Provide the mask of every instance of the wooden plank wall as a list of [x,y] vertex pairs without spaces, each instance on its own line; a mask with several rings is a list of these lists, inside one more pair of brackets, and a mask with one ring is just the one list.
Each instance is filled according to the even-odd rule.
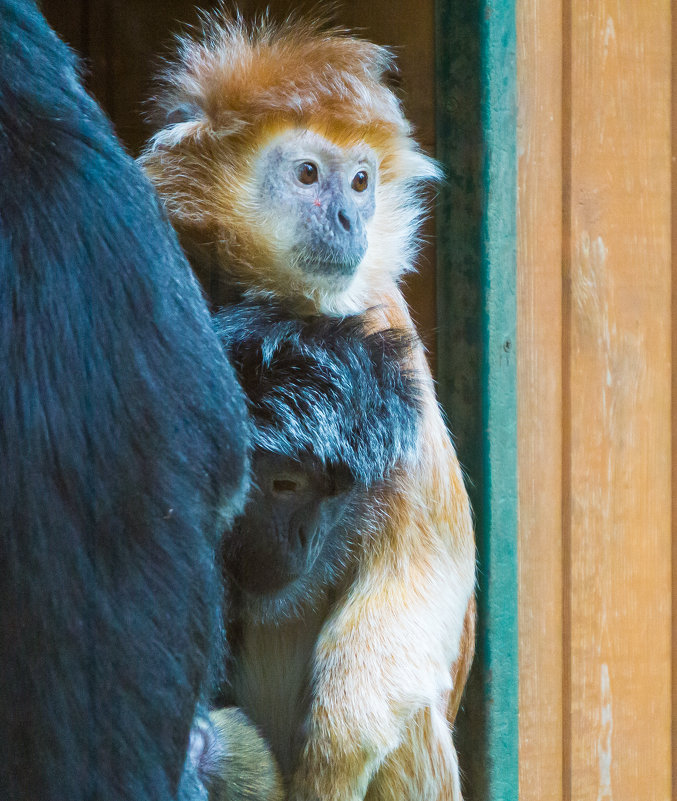
[[520,523],[520,796],[524,801],[667,801],[672,794],[671,709],[672,604],[671,353],[672,326],[671,239],[671,10],[669,0],[519,0],[517,13],[519,106],[518,288]]

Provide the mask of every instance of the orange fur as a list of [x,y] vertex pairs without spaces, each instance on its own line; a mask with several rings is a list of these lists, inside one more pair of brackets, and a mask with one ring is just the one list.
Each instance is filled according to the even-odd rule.
[[[193,117],[166,126],[153,137],[141,160],[160,193],[187,249],[198,254],[198,274],[209,293],[219,281],[285,302],[301,314],[367,312],[374,328],[414,328],[396,280],[413,266],[422,207],[419,187],[438,173],[434,163],[419,151],[397,99],[384,83],[384,73],[393,66],[390,51],[341,32],[298,20],[279,27],[264,22],[250,31],[241,19],[222,16],[208,20],[200,40],[182,40],[178,62],[167,70],[156,104],[165,115],[187,103]],[[335,603],[318,603],[303,622],[280,627],[274,635],[252,628],[246,638],[253,671],[265,672],[287,643],[304,641],[298,626],[317,627],[312,654],[312,698],[300,760],[288,778],[293,801],[407,801],[443,801],[460,798],[458,768],[449,726],[453,721],[473,653],[474,609],[474,542],[470,510],[461,471],[438,406],[423,349],[418,345],[411,360],[423,386],[423,420],[419,451],[413,463],[401,466],[395,488],[375,499],[382,511],[378,530],[364,537],[357,573]],[[260,148],[276,134],[308,129],[343,147],[364,141],[379,155],[376,212],[368,230],[369,247],[352,283],[334,292],[271,269],[270,243],[248,204],[251,175]]]

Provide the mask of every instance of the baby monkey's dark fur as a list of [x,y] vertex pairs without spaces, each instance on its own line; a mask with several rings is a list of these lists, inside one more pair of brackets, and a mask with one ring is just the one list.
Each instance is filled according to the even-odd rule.
[[355,481],[366,486],[385,479],[394,466],[413,452],[419,432],[419,391],[415,376],[404,368],[412,346],[412,333],[390,329],[368,333],[364,315],[354,315],[340,318],[318,315],[301,318],[278,305],[244,302],[226,307],[217,315],[217,329],[248,397],[255,422],[253,437],[256,448],[296,458],[311,454],[327,467],[345,466]]

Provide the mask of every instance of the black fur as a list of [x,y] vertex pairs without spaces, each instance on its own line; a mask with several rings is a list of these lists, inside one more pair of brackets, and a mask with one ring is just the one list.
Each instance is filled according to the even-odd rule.
[[293,459],[314,456],[324,467],[346,467],[359,484],[369,486],[385,479],[395,465],[412,453],[418,438],[419,416],[419,392],[416,377],[402,367],[412,345],[411,333],[391,330],[366,335],[364,318],[360,315],[341,318],[318,316],[300,319],[276,306],[243,301],[226,308],[216,316],[217,329],[247,394],[255,423],[254,440],[257,449],[286,455]]
[[[214,557],[222,529],[239,509],[246,464],[245,403],[213,330],[196,283],[146,180],[117,142],[102,112],[80,86],[72,53],[55,36],[31,2],[0,0],[0,658],[0,800],[5,801],[145,801],[175,798],[197,703],[202,694],[219,619],[220,584]],[[195,797],[184,781],[181,798]]]
[[[245,592],[234,605],[249,617],[273,620],[296,614],[326,587],[334,585],[352,566],[354,549],[374,524],[378,525],[379,505],[373,489],[389,482],[394,466],[411,456],[417,444],[420,415],[417,377],[404,368],[412,343],[412,334],[391,330],[367,335],[363,315],[344,318],[317,316],[301,319],[277,306],[236,299],[215,317],[218,331],[248,396],[254,426],[253,489],[243,515],[237,519],[233,536],[224,547],[224,563],[229,574]],[[278,477],[306,488],[276,496],[273,482]],[[238,645],[235,637],[233,657],[236,664]],[[229,626],[229,641],[238,626]]]

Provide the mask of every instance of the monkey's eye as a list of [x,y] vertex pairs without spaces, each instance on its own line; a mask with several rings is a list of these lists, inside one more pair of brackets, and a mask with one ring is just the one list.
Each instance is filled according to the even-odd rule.
[[305,162],[298,166],[296,174],[299,182],[305,185],[310,185],[316,183],[318,180],[318,170],[316,165],[311,162]]
[[368,185],[368,174],[362,170],[357,172],[352,181],[351,187],[357,192],[361,192],[365,191]]

